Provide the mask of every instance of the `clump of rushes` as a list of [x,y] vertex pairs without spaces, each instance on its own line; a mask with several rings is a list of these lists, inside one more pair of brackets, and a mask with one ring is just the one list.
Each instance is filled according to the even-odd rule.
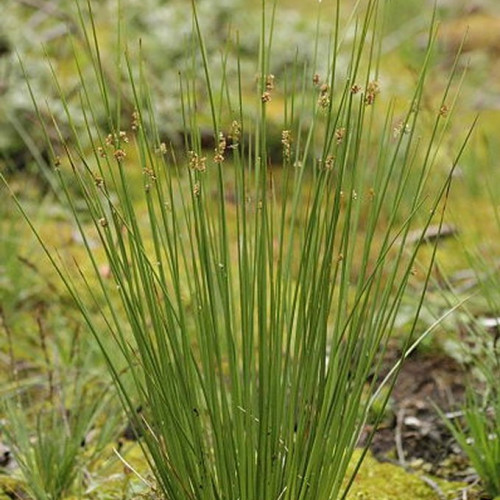
[[[380,8],[375,0],[358,12],[355,35],[345,63],[340,1],[326,19],[333,19],[329,62],[319,61],[278,74],[272,71],[272,36],[277,7],[263,0],[257,86],[251,91],[241,77],[234,82],[221,77],[221,87],[215,90],[193,1],[194,46],[181,73],[182,111],[186,133],[184,156],[161,144],[145,66],[117,57],[117,72],[124,63],[135,109],[129,125],[123,121],[123,109],[110,109],[109,86],[102,68],[92,15],[80,13],[102,98],[99,103],[87,98],[88,79],[81,79],[82,110],[94,151],[83,150],[78,137],[52,144],[53,152],[65,151],[55,172],[86,246],[90,265],[79,264],[77,273],[68,271],[49,248],[41,242],[100,345],[125,405],[142,435],[141,441],[160,490],[167,499],[319,500],[344,498],[353,478],[346,471],[376,391],[382,356],[409,280],[420,280],[421,293],[414,299],[421,305],[429,274],[413,277],[416,246],[406,247],[405,238],[415,221],[424,232],[447,192],[448,181],[432,196],[425,184],[449,119],[439,115],[440,106],[452,98],[446,88],[428,133],[420,129],[421,99],[428,65],[427,57],[401,124],[406,133],[393,138],[394,109],[376,75]],[[272,169],[269,151],[269,107],[282,103],[282,164]],[[208,152],[201,149],[199,101],[209,102],[215,147]],[[89,228],[76,205],[74,186],[80,191],[94,225]],[[93,117],[96,106],[107,107],[109,130],[103,132]],[[90,242],[98,236],[111,272],[101,273],[102,259]],[[111,336],[117,352],[105,350]],[[142,171],[142,187],[137,195],[138,171]],[[225,55],[216,71],[225,72]]]

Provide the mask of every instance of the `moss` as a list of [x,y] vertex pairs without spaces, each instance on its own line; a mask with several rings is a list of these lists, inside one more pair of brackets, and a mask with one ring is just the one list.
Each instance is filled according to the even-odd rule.
[[[418,474],[408,472],[396,465],[388,463],[381,463],[368,454],[363,463],[347,497],[348,500],[397,500],[410,497],[414,500],[437,500],[441,498],[438,492],[434,489]],[[453,483],[438,479],[430,478],[444,495],[444,498],[451,499],[457,497],[457,493],[461,491],[467,485],[457,482]],[[360,455],[361,451],[357,449],[351,462],[351,467],[354,467]]]
[[21,499],[28,498],[28,496],[21,480],[16,478],[0,474],[0,500],[11,500],[12,498]]

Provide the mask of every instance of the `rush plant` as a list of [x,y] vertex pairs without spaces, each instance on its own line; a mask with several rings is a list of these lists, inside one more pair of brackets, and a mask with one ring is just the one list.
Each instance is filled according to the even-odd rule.
[[[439,217],[452,174],[445,176],[440,190],[429,189],[427,181],[449,122],[453,100],[449,83],[429,114],[422,101],[434,33],[413,93],[402,103],[391,100],[379,80],[381,7],[376,0],[358,2],[350,17],[344,16],[341,1],[324,13],[318,3],[318,26],[331,22],[330,44],[315,53],[329,54],[327,61],[316,56],[309,63],[289,65],[279,73],[273,73],[273,30],[280,21],[278,5],[262,0],[259,53],[255,65],[257,78],[250,82],[243,74],[237,32],[224,49],[218,66],[208,62],[196,4],[192,1],[193,29],[189,52],[179,68],[184,137],[182,151],[163,143],[155,117],[154,95],[149,91],[147,55],[117,54],[115,69],[123,84],[109,83],[90,6],[80,10],[80,19],[96,81],[82,78],[80,95],[86,130],[48,140],[59,188],[86,247],[87,261],[74,263],[39,240],[100,345],[127,409],[142,437],[141,442],[162,495],[168,499],[287,500],[344,498],[353,478],[347,476],[347,468],[367,416],[383,363],[383,355],[409,280],[417,287],[415,319],[404,345],[409,346],[433,263],[417,277],[413,271],[418,245],[405,243],[410,230],[419,227],[422,236],[434,217]],[[271,155],[271,129],[279,126],[280,155]],[[213,141],[208,150],[202,145],[207,126]],[[107,116],[106,131],[96,117],[104,107]],[[91,86],[100,90],[101,100],[89,99]]]

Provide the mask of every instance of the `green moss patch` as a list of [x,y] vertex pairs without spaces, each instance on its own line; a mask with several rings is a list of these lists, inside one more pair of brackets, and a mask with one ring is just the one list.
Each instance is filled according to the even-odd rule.
[[[429,476],[408,472],[403,468],[391,463],[380,463],[372,455],[367,455],[354,481],[352,488],[347,496],[347,500],[399,500],[403,499],[422,500],[437,500],[458,498],[456,497],[468,485],[458,482],[449,482]],[[362,451],[357,449],[350,464],[354,467]],[[476,498],[469,493],[468,499]]]

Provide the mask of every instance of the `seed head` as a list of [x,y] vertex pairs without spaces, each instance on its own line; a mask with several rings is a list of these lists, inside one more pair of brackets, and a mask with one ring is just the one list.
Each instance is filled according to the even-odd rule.
[[283,129],[282,134],[281,142],[283,146],[283,153],[284,159],[288,161],[290,159],[291,151],[292,135],[290,130],[284,130]]
[[354,84],[350,89],[352,94],[358,94],[362,89],[360,85]]
[[234,120],[231,125],[231,133],[230,138],[231,136],[232,142],[231,147],[234,149],[238,146],[241,135],[241,127],[240,123],[236,120]]
[[139,113],[136,108],[136,110],[133,111],[132,116],[131,125],[131,129],[134,131],[138,130],[140,126],[140,117]]
[[368,85],[366,89],[365,99],[365,103],[367,106],[372,105],[375,101],[376,97],[380,92],[380,86],[378,82],[379,81],[373,80]]
[[320,90],[320,94],[318,100],[318,104],[320,108],[325,109],[330,105],[330,97],[329,86],[325,83],[321,85]]
[[196,170],[200,172],[202,172],[206,170],[206,159],[205,157],[201,157],[196,153],[193,151],[189,151],[188,155],[189,157],[189,165],[191,169]]
[[116,149],[113,153],[113,155],[118,162],[122,162],[125,158],[127,156],[124,150],[120,149]]
[[329,171],[333,170],[335,159],[336,158],[332,155],[328,155],[325,161],[325,169]]
[[274,91],[274,85],[275,77],[273,74],[269,74],[266,78],[266,91],[271,92],[273,89]]
[[402,134],[408,134],[411,130],[410,125],[403,120],[400,120],[396,125],[393,130],[393,138],[396,139]]
[[223,162],[225,158],[224,156],[226,148],[226,140],[223,134],[221,132],[219,135],[218,145],[216,149],[215,148],[214,162],[219,164]]
[[346,128],[342,127],[335,130],[335,138],[336,142],[338,145],[342,143],[345,137]]
[[115,133],[111,134],[111,133],[107,135],[105,139],[105,143],[106,145],[111,147],[118,148],[121,143],[129,143],[129,140],[127,135],[125,131],[121,131],[117,134]]
[[266,103],[271,101],[271,97],[270,92],[267,91],[262,94],[261,99],[263,103]]
[[98,175],[94,175],[94,182],[96,186],[96,187],[101,188],[104,186],[104,182],[103,178]]
[[166,145],[165,142],[161,142],[159,146],[155,151],[156,154],[161,155],[166,155],[168,150]]
[[152,182],[156,181],[156,175],[153,169],[151,168],[145,167],[143,170],[143,174],[147,176]]
[[119,134],[119,140],[125,143],[129,143],[129,140],[127,135],[125,131],[120,131]]

